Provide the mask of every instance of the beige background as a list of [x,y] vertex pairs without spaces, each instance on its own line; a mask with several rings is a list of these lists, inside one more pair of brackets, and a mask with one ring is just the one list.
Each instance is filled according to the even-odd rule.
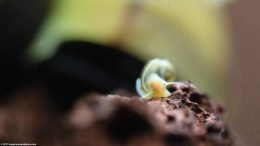
[[229,105],[233,105],[229,108],[231,114],[229,116],[234,124],[233,125],[236,130],[239,134],[245,146],[260,146],[260,130],[259,126],[260,122],[260,59],[260,0],[238,0],[229,6],[228,10],[229,16],[230,14],[233,42],[233,48],[232,53],[230,74],[231,92],[230,98],[228,99]]

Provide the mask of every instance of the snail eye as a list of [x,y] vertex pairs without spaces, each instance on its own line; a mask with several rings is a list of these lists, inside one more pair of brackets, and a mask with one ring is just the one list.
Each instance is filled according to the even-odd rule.
[[172,93],[178,90],[176,86],[172,85],[168,85],[167,87],[166,85],[166,89],[171,93]]

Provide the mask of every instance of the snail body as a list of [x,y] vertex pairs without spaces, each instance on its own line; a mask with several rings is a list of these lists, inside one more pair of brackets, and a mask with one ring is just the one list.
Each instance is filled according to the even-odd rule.
[[136,90],[139,95],[143,98],[146,99],[162,97],[167,97],[171,95],[171,93],[167,90],[166,86],[170,83],[175,80],[174,68],[172,64],[167,60],[163,59],[153,59],[146,64],[141,74],[141,77],[136,80]]

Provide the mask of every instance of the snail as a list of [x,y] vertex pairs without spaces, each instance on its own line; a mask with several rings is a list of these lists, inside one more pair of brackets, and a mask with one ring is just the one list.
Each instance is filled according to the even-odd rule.
[[168,60],[164,59],[160,59],[156,58],[157,59],[153,59],[146,64],[143,69],[141,75],[141,77],[136,80],[136,90],[139,96],[144,99],[158,98],[162,97],[166,97],[170,96],[172,92],[177,89],[186,89],[190,86],[186,84],[181,82],[173,82],[175,79],[175,70],[173,66]]

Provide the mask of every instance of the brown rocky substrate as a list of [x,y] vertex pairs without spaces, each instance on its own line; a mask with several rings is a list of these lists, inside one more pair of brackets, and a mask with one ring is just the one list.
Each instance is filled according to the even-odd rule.
[[0,109],[0,136],[1,142],[24,143],[35,143],[38,145],[47,145],[68,146],[72,145],[83,146],[119,146],[123,145],[128,146],[235,146],[236,144],[232,133],[222,119],[224,112],[223,107],[217,104],[210,103],[207,95],[199,93],[198,90],[191,88],[174,91],[171,97],[154,99],[146,101],[136,97],[127,97],[116,95],[109,95],[89,94],[84,96],[74,103],[72,109],[65,112],[61,112],[54,108],[46,101],[47,97],[42,97],[42,93],[27,91],[29,92],[23,92],[8,102],[1,104]]

